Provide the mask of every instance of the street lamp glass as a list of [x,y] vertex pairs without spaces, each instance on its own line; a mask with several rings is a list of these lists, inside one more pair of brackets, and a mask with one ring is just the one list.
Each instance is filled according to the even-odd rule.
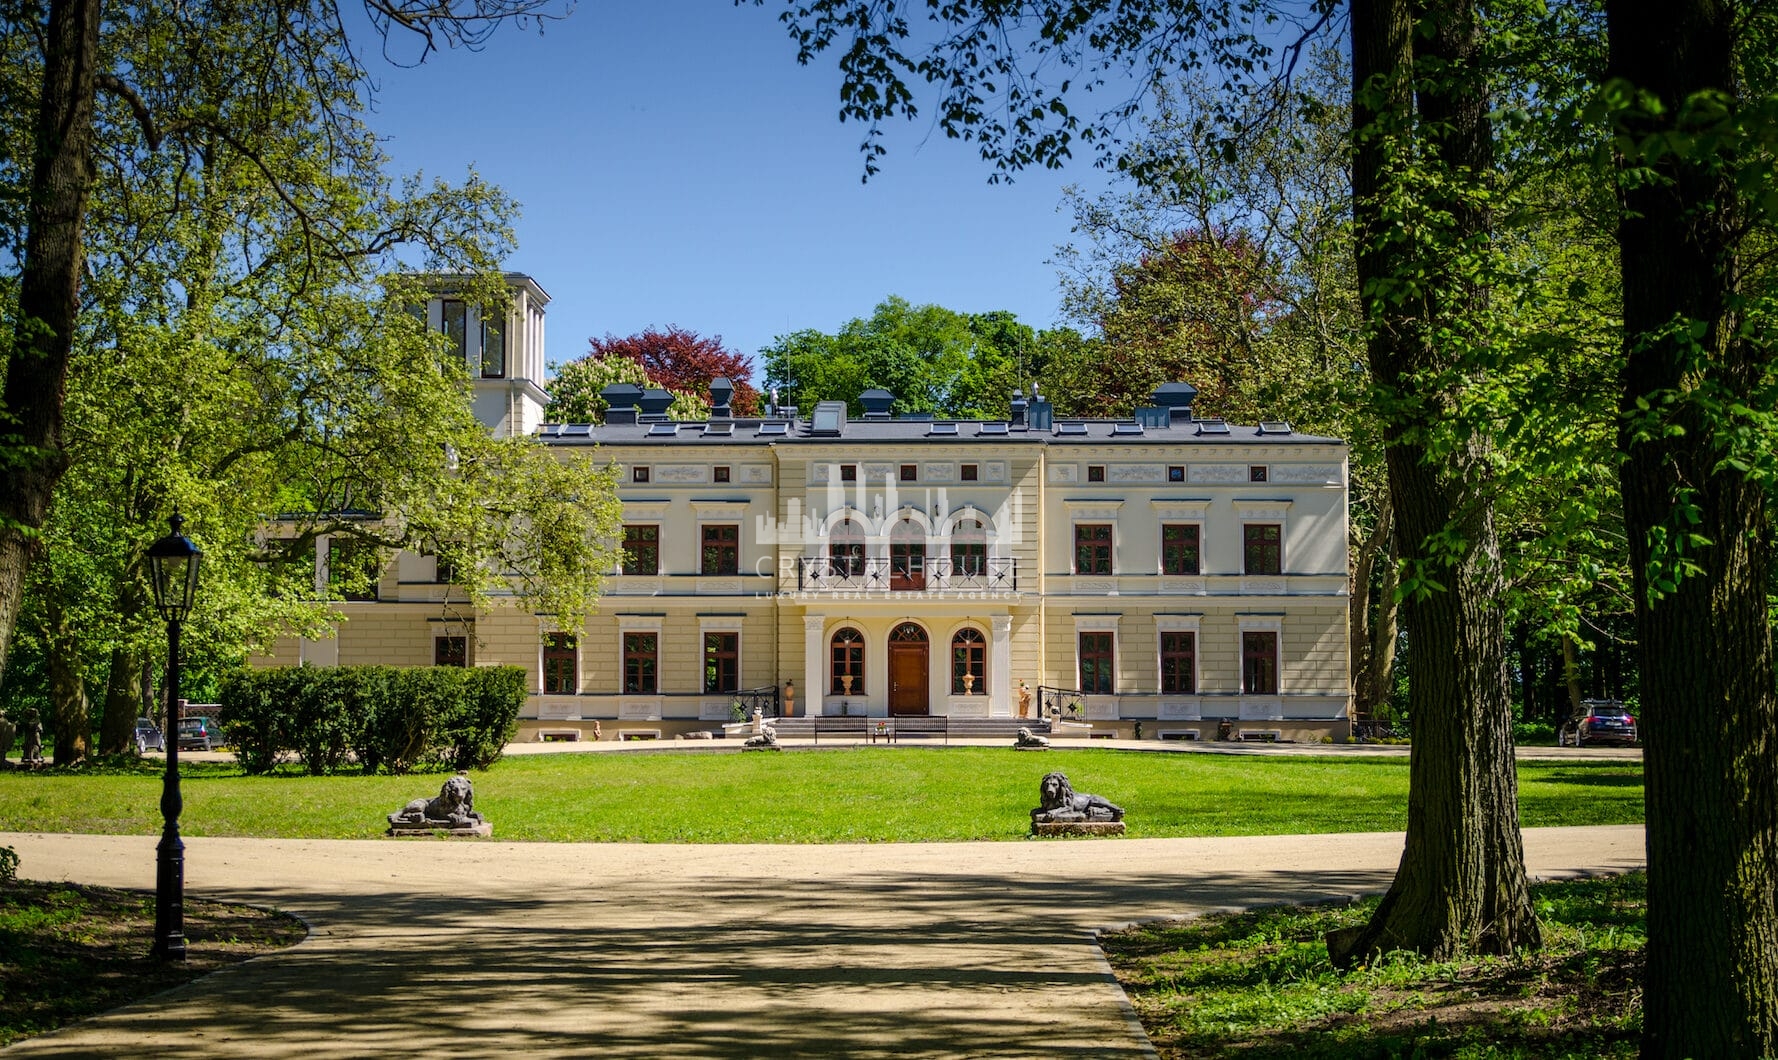
[[156,608],[165,621],[183,621],[190,613],[194,601],[201,552],[192,541],[181,533],[182,519],[176,512],[170,519],[171,533],[156,541],[148,550],[151,581]]

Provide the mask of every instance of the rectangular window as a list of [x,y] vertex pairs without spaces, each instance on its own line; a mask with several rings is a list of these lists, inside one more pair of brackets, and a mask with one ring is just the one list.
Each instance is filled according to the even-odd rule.
[[1196,524],[1162,524],[1162,573],[1169,575],[1200,575],[1200,526]]
[[1162,632],[1160,639],[1160,691],[1165,694],[1195,694],[1195,632]]
[[731,524],[707,525],[702,528],[702,560],[701,573],[708,575],[738,575],[739,526]]
[[835,576],[849,579],[863,576],[866,564],[866,545],[863,541],[847,540],[831,542],[829,546],[830,568]]
[[434,638],[434,666],[466,667],[468,663],[467,652],[467,638],[463,636],[439,636]]
[[918,477],[917,470],[917,465],[911,464],[900,465],[899,472],[899,480],[905,482],[917,481]]
[[636,466],[632,468],[632,483],[646,483],[650,482],[650,468],[647,466]]
[[503,329],[502,325],[491,318],[500,311],[483,308],[482,324],[481,377],[491,379],[505,378],[506,373],[506,362]]
[[1075,574],[1087,574],[1108,575],[1113,573],[1112,555],[1113,543],[1113,529],[1111,524],[1075,524]]
[[659,573],[659,527],[655,525],[627,525],[624,528],[622,570],[625,575],[654,575]]
[[623,692],[628,693],[652,694],[657,692],[658,634],[651,632],[628,632],[623,634]]
[[729,483],[731,479],[730,467],[719,465],[713,468],[713,481],[716,483]]
[[448,341],[450,352],[462,363],[467,363],[467,347],[466,343],[467,327],[466,307],[464,301],[446,298],[442,303],[441,328]]
[[1261,465],[1255,465],[1249,467],[1249,478],[1250,482],[1261,483],[1266,482],[1268,478],[1268,470],[1267,466]]
[[1245,524],[1244,529],[1244,572],[1250,575],[1277,575],[1282,573],[1281,552],[1281,524]]
[[840,466],[840,480],[844,482],[855,482],[857,478],[857,466],[852,464],[844,464]]
[[449,557],[442,555],[435,555],[435,572],[434,581],[438,584],[455,584],[457,580],[457,573],[454,564]]
[[1269,631],[1248,631],[1242,633],[1243,691],[1247,694],[1277,695],[1279,691],[1277,649],[1278,633]]
[[328,551],[328,586],[331,594],[347,601],[375,601],[378,597],[378,583],[381,571],[381,551],[371,543],[334,537],[330,539]]
[[733,693],[739,689],[738,648],[739,633],[730,632],[705,634],[704,663],[704,692],[709,693]]
[[1181,465],[1168,466],[1168,482],[1185,482],[1185,468]]
[[543,693],[548,694],[575,694],[578,689],[578,661],[577,642],[574,636],[563,633],[550,633],[545,638],[543,654]]
[[1106,479],[1104,465],[1089,465],[1087,479],[1090,482],[1104,482]]
[[962,464],[960,468],[960,481],[977,481],[979,473],[979,465],[975,464]]
[[1085,632],[1078,634],[1079,686],[1081,691],[1090,694],[1111,694],[1114,689],[1113,667],[1114,663],[1114,634],[1107,632]]
[[987,573],[987,547],[985,542],[979,541],[954,541],[952,545],[952,570],[954,575],[980,577]]

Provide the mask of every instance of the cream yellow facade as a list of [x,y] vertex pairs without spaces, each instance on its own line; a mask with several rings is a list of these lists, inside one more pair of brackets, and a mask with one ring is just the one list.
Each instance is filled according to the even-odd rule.
[[[1057,420],[1041,398],[1016,395],[1007,422],[890,418],[887,394],[867,395],[867,416],[848,419],[837,402],[755,418],[728,418],[721,391],[708,423],[665,423],[665,393],[613,387],[605,424],[537,426],[539,438],[562,451],[588,451],[619,465],[626,538],[625,564],[608,578],[599,610],[575,630],[507,605],[471,608],[423,555],[400,555],[386,568],[375,600],[346,602],[332,640],[282,640],[268,663],[518,664],[531,676],[523,732],[662,734],[718,728],[738,702],[775,701],[793,715],[1018,717],[1023,703],[1076,703],[1097,733],[1211,739],[1221,731],[1306,739],[1346,735],[1350,702],[1347,624],[1347,451],[1340,440],[1299,435],[1283,423],[1246,427],[1193,417],[1190,387],[1168,386],[1133,420]],[[532,382],[505,378],[494,430],[536,423]],[[541,320],[506,341],[508,365],[540,365]]]

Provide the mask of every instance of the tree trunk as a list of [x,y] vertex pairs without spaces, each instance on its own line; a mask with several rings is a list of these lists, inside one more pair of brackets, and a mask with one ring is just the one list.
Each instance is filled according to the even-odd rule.
[[[100,729],[99,753],[105,755],[125,753],[133,749],[134,723],[144,699],[146,665],[140,649],[131,643],[114,646],[111,654],[104,707]],[[133,578],[127,578],[117,600],[117,626],[126,636],[134,631],[145,604],[138,582]]]
[[1349,602],[1350,646],[1355,717],[1374,717],[1380,705],[1388,700],[1398,632],[1398,615],[1396,557],[1393,545],[1393,509],[1387,490],[1382,490],[1376,524],[1362,542],[1355,560]]
[[[1440,960],[1467,951],[1506,953],[1541,942],[1525,875],[1517,808],[1501,570],[1483,437],[1463,438],[1435,457],[1418,439],[1438,430],[1451,395],[1426,391],[1426,377],[1451,368],[1433,333],[1453,320],[1487,313],[1486,293],[1451,276],[1448,258],[1463,244],[1485,239],[1491,222],[1478,196],[1464,194],[1492,173],[1492,132],[1477,67],[1479,48],[1473,8],[1467,2],[1422,12],[1399,0],[1356,0],[1352,8],[1355,143],[1353,181],[1360,289],[1367,292],[1368,352],[1373,375],[1385,394],[1391,435],[1386,454],[1399,554],[1410,568],[1439,586],[1418,588],[1402,606],[1415,664],[1410,674],[1409,708],[1413,730],[1406,846],[1394,883],[1368,925],[1329,935],[1330,956],[1342,967],[1387,949],[1408,949]],[[1413,243],[1387,206],[1411,134],[1444,179],[1414,188],[1425,214],[1450,217],[1442,248]],[[1467,546],[1455,557],[1430,541],[1451,529]]]
[[59,767],[71,765],[87,757],[90,741],[90,714],[81,661],[75,635],[62,611],[52,603],[49,608],[48,623],[45,632],[46,663],[52,719],[54,764]]
[[1569,716],[1579,717],[1582,695],[1576,642],[1572,636],[1564,634],[1561,639],[1561,647],[1563,678],[1566,690]]
[[0,668],[3,672],[23,595],[26,573],[55,487],[67,465],[62,440],[62,413],[67,371],[73,341],[83,260],[82,224],[93,176],[90,150],[102,0],[51,0],[43,30],[45,47],[42,91],[36,119],[24,258],[20,275],[15,338],[4,384],[4,424],[0,444],[8,459],[7,474],[0,478]]
[[[1621,381],[1620,471],[1634,582],[1645,760],[1649,908],[1642,1056],[1654,1058],[1778,1056],[1778,774],[1778,701],[1768,609],[1772,525],[1761,486],[1725,461],[1717,441],[1730,426],[1714,408],[1765,387],[1771,354],[1742,337],[1738,243],[1747,215],[1736,188],[1733,142],[1681,135],[1680,153],[1626,162],[1657,173],[1621,182],[1625,209],[1619,225],[1626,345]],[[1732,100],[1738,90],[1733,38],[1736,7],[1704,0],[1608,0],[1609,75],[1628,79],[1664,103],[1664,115],[1631,117],[1628,131],[1638,138],[1669,130],[1684,101],[1705,90]],[[1651,586],[1651,568],[1672,570],[1670,550],[1656,551],[1654,534],[1697,533],[1709,543],[1685,551],[1700,570]],[[1638,431],[1641,401],[1650,402],[1677,431]]]

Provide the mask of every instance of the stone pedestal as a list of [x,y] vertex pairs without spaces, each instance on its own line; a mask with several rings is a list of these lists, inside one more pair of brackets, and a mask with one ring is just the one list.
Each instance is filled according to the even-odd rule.
[[1040,822],[1032,824],[1032,834],[1039,836],[1068,836],[1072,835],[1091,836],[1125,835],[1125,824],[1121,821],[1064,821],[1062,822]]
[[406,825],[398,826],[392,825],[385,834],[393,837],[442,836],[491,837],[492,829],[491,823],[483,821],[477,824],[461,827],[440,826],[436,827],[412,826]]

